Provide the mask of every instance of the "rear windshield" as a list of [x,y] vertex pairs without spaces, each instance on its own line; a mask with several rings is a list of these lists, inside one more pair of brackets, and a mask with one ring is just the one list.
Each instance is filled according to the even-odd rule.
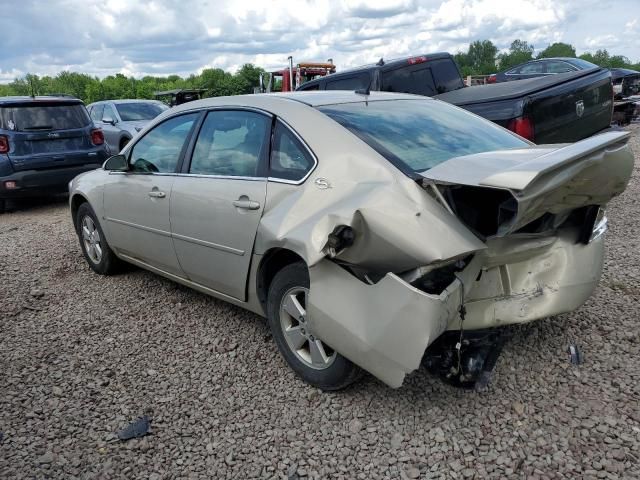
[[490,122],[444,102],[428,100],[389,100],[324,106],[317,108],[322,112],[352,132],[402,171],[411,176],[417,172],[422,172],[454,157],[496,150],[521,148],[529,146],[527,142]]
[[60,130],[80,128],[89,125],[91,121],[83,104],[63,105],[38,105],[13,106],[0,108],[0,127],[7,130],[20,131]]
[[115,104],[122,121],[130,121],[151,120],[170,107],[162,104],[136,102],[134,103],[121,103]]

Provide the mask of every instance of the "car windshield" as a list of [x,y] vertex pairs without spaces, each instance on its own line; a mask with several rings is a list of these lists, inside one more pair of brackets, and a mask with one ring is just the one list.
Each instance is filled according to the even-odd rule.
[[492,123],[451,105],[435,100],[393,100],[354,103],[338,105],[320,106],[319,110],[348,129],[406,174],[410,175],[427,170],[451,158],[489,151],[529,147],[529,143]]
[[132,121],[151,120],[167,109],[167,106],[160,103],[131,102],[133,103],[123,103],[115,104],[122,121]]
[[90,123],[90,119],[86,110],[82,104],[73,104],[69,105],[59,104],[52,104],[48,105],[43,103],[36,105],[23,105],[9,106],[0,108],[0,128],[17,131],[59,130],[72,129],[84,127]]

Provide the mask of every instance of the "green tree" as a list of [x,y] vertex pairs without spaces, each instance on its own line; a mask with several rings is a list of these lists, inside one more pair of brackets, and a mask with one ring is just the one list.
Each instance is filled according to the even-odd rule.
[[468,51],[466,55],[467,59],[467,64],[475,74],[489,74],[495,72],[496,68],[496,57],[498,50],[496,46],[489,40],[478,41],[478,40],[471,43]]
[[523,40],[517,39],[512,42],[508,53],[503,53],[498,56],[500,63],[500,70],[505,70],[526,62],[533,58],[534,46]]
[[538,54],[537,58],[564,57],[576,57],[576,53],[575,49],[572,45],[560,42],[558,42],[550,45]]

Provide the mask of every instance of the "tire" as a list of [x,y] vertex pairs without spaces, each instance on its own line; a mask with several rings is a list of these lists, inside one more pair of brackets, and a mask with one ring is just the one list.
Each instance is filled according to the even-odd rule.
[[[362,371],[350,361],[313,336],[306,326],[306,300],[309,290],[309,276],[305,263],[294,263],[285,267],[276,274],[269,289],[267,301],[267,315],[272,334],[281,353],[291,368],[307,383],[326,391],[341,390],[360,378]],[[290,314],[293,310],[295,316]]]
[[0,198],[0,214],[2,214],[6,212],[6,199]]
[[94,212],[88,203],[84,202],[78,209],[76,217],[76,229],[83,254],[89,266],[94,272],[104,275],[110,275],[118,272],[122,264],[122,260],[118,259],[107,243],[106,238]]

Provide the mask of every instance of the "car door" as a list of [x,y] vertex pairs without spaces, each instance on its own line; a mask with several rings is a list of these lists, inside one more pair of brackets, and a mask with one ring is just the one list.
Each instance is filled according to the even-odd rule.
[[119,153],[119,141],[121,128],[118,125],[119,120],[114,108],[110,103],[105,103],[102,115],[100,127],[102,128],[106,142],[111,153],[115,154]]
[[177,260],[171,237],[170,218],[170,204],[173,184],[199,113],[190,113],[172,117],[157,125],[141,138],[130,148],[128,154],[129,172],[111,172],[104,186],[104,212],[108,236],[110,245],[120,253],[169,273],[182,276],[182,271]]
[[192,281],[228,296],[242,300],[246,300],[246,284],[256,232],[264,206],[266,191],[266,168],[272,119],[268,115],[254,111],[218,109],[208,112],[193,146],[190,162],[185,165],[182,175],[175,179],[171,200],[171,219],[172,235],[178,260],[188,278]]

